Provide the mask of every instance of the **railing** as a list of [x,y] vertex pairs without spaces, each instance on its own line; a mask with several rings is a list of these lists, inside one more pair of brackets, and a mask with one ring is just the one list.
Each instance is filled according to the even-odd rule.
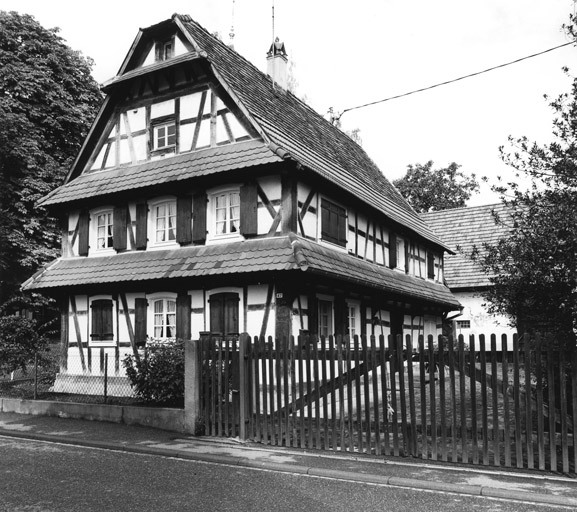
[[316,449],[348,451],[390,456],[408,456],[441,461],[556,471],[567,473],[574,472],[577,454],[574,445],[574,433],[577,426],[577,354],[531,341],[520,346],[519,339],[489,337],[448,339],[374,338],[330,338],[325,339],[291,338],[282,342],[241,336],[239,340],[204,340],[199,344],[201,417],[206,434],[218,436],[237,436],[267,444]]
[[75,367],[80,367],[80,362],[73,356],[68,355],[67,368],[64,372],[60,366],[60,355],[58,349],[36,353],[34,362],[25,368],[4,376],[0,377],[0,397],[10,398],[55,400],[60,401],[70,401],[94,403],[129,403],[134,401],[132,388],[127,378],[118,368],[110,367],[108,355],[104,355],[100,367],[89,372],[75,371]]

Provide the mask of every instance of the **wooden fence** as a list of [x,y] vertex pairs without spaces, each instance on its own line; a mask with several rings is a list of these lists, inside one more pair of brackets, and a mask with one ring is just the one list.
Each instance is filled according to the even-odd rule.
[[204,339],[199,342],[201,415],[206,435],[235,437],[273,445],[395,456],[407,456],[440,461],[574,473],[577,460],[574,439],[577,420],[577,356],[535,340],[521,344],[516,336],[511,340],[503,336],[498,347],[496,336],[452,340],[441,337],[416,340],[386,337],[292,338],[281,342],[243,335],[238,339]]

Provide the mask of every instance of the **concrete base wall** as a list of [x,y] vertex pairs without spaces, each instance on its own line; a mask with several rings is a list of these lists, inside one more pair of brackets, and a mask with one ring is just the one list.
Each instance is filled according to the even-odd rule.
[[119,406],[100,404],[89,404],[32,400],[25,400],[6,398],[0,398],[0,412],[11,412],[23,414],[53,416],[65,418],[83,419],[94,421],[104,421],[145,426],[183,433],[191,433],[186,427],[184,409],[158,408],[127,406]]

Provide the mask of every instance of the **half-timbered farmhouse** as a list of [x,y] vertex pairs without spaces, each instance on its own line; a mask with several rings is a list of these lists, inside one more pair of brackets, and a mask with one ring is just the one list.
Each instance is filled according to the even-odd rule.
[[286,57],[281,44],[271,46],[268,59],[273,80],[186,15],[175,15],[169,19],[139,32],[116,76],[102,86],[106,99],[64,184],[44,198],[41,203],[62,219],[62,256],[26,282],[23,288],[52,294],[62,303],[63,372],[100,372],[105,353],[115,360],[118,372],[123,354],[154,340],[198,338],[201,332],[274,336],[278,340],[297,334],[437,334],[445,314],[460,306],[443,281],[443,255],[448,249],[414,212],[358,144],[285,89]]

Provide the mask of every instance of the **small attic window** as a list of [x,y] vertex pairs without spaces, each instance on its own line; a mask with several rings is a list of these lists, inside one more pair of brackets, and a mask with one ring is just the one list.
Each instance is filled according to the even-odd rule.
[[169,39],[164,40],[156,42],[156,61],[162,61],[167,60],[173,57],[174,53],[175,44],[174,35]]
[[174,147],[176,144],[176,126],[175,121],[169,121],[169,122],[153,125],[153,150],[162,150]]

